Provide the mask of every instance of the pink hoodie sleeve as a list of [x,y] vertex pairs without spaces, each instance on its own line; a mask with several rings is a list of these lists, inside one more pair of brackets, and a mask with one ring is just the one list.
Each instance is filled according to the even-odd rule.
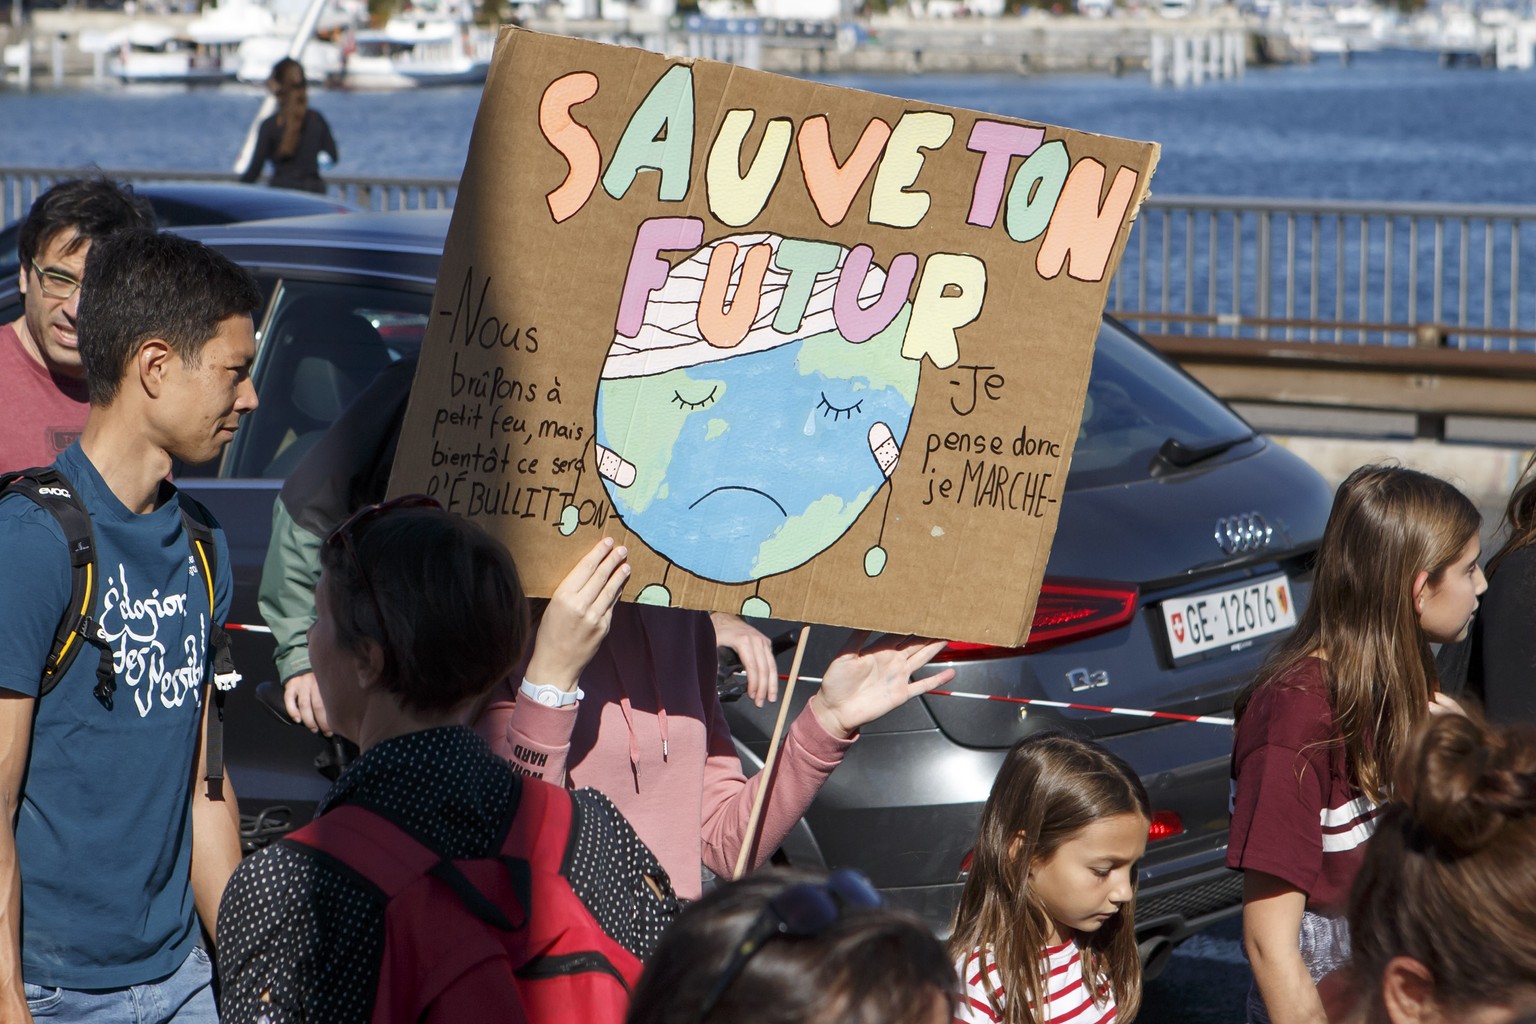
[[[748,866],[749,870],[766,862],[810,806],[823,783],[840,762],[854,740],[838,740],[829,734],[806,706],[786,732],[765,802],[761,823]],[[752,805],[762,778],[761,772],[748,780],[743,774],[711,676],[706,707],[712,708],[708,729],[703,795],[702,860],[713,872],[727,879],[732,876],[750,817]]]
[[508,760],[514,771],[558,785],[564,785],[571,735],[576,722],[578,705],[562,708],[551,708],[531,700],[517,701],[517,686],[522,682],[519,674],[500,683],[476,719],[474,727],[498,755]]

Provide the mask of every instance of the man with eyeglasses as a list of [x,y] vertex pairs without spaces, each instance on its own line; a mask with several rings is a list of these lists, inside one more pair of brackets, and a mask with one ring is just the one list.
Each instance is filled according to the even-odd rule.
[[147,201],[109,179],[99,177],[59,182],[36,199],[19,234],[19,287],[25,304],[22,317],[0,327],[0,445],[0,471],[48,465],[78,437],[86,418],[88,404],[76,330],[81,278],[92,243],[127,228],[155,228],[155,216]]

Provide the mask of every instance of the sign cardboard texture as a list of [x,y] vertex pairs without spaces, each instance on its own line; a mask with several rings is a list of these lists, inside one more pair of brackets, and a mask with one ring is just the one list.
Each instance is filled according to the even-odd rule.
[[392,493],[422,490],[501,537],[513,552],[529,594],[545,596],[603,535],[630,548],[625,599],[1005,645],[1026,640],[1058,516],[1106,293],[1156,162],[1157,146],[816,84],[726,65],[510,29],[501,36],[477,117],[391,484]]

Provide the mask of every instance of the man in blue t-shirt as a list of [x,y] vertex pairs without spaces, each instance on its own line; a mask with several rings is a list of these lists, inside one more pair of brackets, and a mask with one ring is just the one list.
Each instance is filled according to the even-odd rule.
[[88,647],[49,693],[38,697],[42,666],[71,592],[68,552],[56,519],[25,497],[10,495],[0,505],[0,823],[0,1021],[149,1022],[217,1022],[204,930],[212,940],[219,898],[239,858],[238,819],[232,791],[218,798],[203,784],[210,625],[225,619],[232,589],[224,534],[215,529],[218,571],[212,604],[168,477],[174,459],[196,464],[217,458],[257,399],[248,373],[255,351],[252,315],[262,299],[249,274],[216,252],[190,240],[137,229],[95,242],[87,259],[78,322],[90,407],[83,434],[56,462],[91,515],[100,591],[94,615],[112,652],[116,691],[96,696],[97,651]]

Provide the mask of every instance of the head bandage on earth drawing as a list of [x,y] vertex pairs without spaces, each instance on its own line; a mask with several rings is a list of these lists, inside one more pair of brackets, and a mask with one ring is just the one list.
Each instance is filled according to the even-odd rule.
[[[910,268],[903,264],[886,296],[886,271],[869,260],[869,251],[752,232],[710,242],[671,269],[663,286],[650,293],[636,337],[616,336],[607,357],[596,399],[595,461],[610,500],[627,527],[668,560],[701,577],[725,583],[748,583],[798,567],[825,550],[847,531],[893,472],[912,416],[921,361],[900,355],[911,307],[901,276],[910,287]],[[754,285],[761,273],[760,299],[749,322]],[[718,266],[708,282],[712,254]],[[803,268],[792,275],[783,262]],[[883,553],[869,565],[883,567]]]

